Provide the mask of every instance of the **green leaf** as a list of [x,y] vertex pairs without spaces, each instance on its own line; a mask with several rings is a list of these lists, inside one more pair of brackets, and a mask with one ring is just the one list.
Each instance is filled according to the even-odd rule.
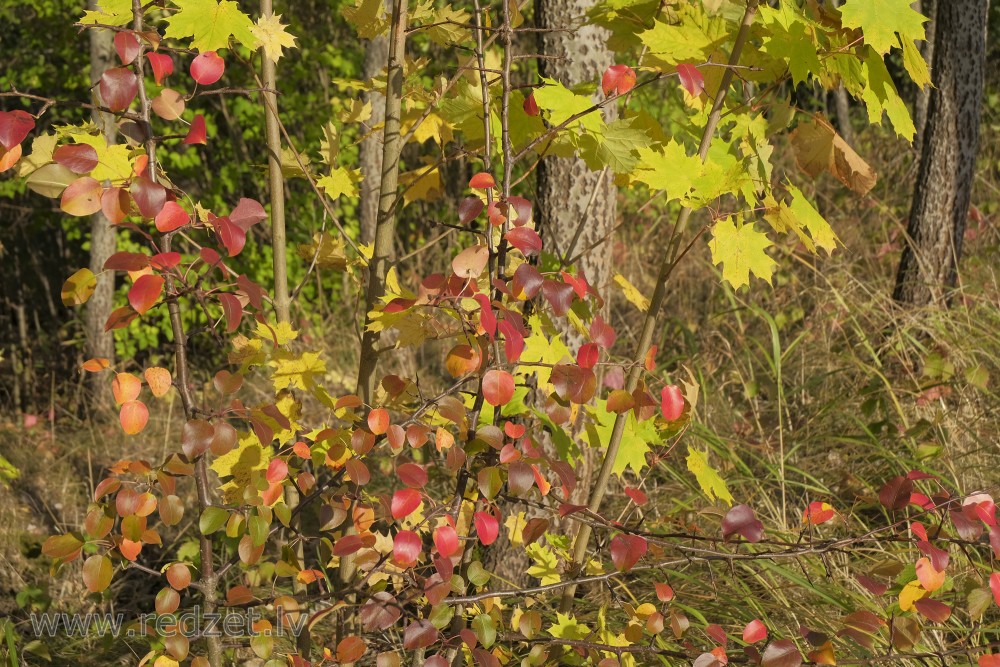
[[652,28],[639,34],[640,41],[648,48],[647,59],[666,69],[671,69],[679,63],[686,62],[704,62],[718,44],[715,34],[696,24],[691,20],[675,25],[657,21]]
[[492,617],[487,614],[479,614],[472,620],[471,627],[473,632],[478,640],[485,648],[489,648],[496,640],[497,634],[495,622]]
[[694,474],[703,492],[712,500],[719,499],[732,506],[733,498],[728,489],[725,482],[718,473],[708,463],[706,454],[694,448],[689,446],[689,453],[687,459],[687,469]]
[[[620,476],[630,466],[637,475],[647,466],[646,455],[650,450],[650,443],[658,443],[660,439],[652,420],[638,421],[632,411],[627,416],[618,451],[612,471]],[[590,442],[593,447],[604,448],[610,440],[617,415],[606,408],[606,400],[596,400],[592,406],[586,406],[594,422],[587,427]]]
[[749,276],[751,272],[758,277],[770,282],[776,263],[765,251],[772,245],[766,234],[755,229],[752,222],[738,225],[732,216],[715,222],[713,230],[713,239],[708,243],[714,264],[722,264],[722,277],[735,289],[749,284]]
[[912,0],[847,0],[841,7],[842,25],[851,28],[859,28],[863,31],[865,42],[880,54],[884,55],[897,44],[895,35],[898,34],[904,40],[924,39],[925,35],[923,24],[928,19],[912,8]]
[[638,127],[635,118],[617,120],[604,126],[600,133],[586,133],[579,136],[579,145],[580,157],[584,159],[591,170],[598,171],[607,166],[614,174],[628,174],[638,165],[638,149],[649,145],[650,138],[645,128]]
[[191,47],[201,51],[213,51],[229,47],[230,37],[234,37],[245,46],[255,50],[259,44],[252,31],[254,25],[250,17],[240,11],[237,3],[231,0],[173,0],[180,10],[167,18],[168,27],[164,35],[168,38],[179,38],[192,37]]
[[653,190],[665,190],[669,199],[680,199],[686,197],[694,185],[695,178],[701,173],[702,165],[697,156],[688,156],[683,146],[672,140],[659,150],[647,147],[639,149],[639,164],[634,175],[634,179],[647,185]]
[[132,5],[132,0],[100,0],[96,4],[96,10],[86,11],[80,20],[81,24],[100,24],[114,26],[125,25],[133,20]]
[[591,633],[590,629],[586,626],[580,623],[573,617],[567,614],[557,612],[557,621],[548,630],[549,634],[560,639],[567,639],[580,640],[588,638]]
[[218,507],[207,507],[202,513],[199,520],[199,529],[202,534],[208,535],[218,531],[228,521],[229,513],[225,510]]
[[[549,121],[552,125],[557,126],[565,122],[576,114],[583,113],[594,106],[594,102],[590,96],[575,93],[554,79],[542,77],[543,86],[536,88],[534,92],[534,96],[539,108],[547,112]],[[600,133],[604,124],[600,110],[596,109],[576,120],[586,129],[591,132]]]
[[921,88],[932,83],[930,74],[927,63],[923,55],[917,47],[914,41],[909,39],[901,39],[903,51],[903,60],[904,66],[914,83]]
[[835,249],[838,240],[830,225],[819,213],[797,187],[787,183],[786,187],[792,196],[791,206],[784,203],[775,203],[773,199],[765,202],[768,207],[765,218],[778,233],[794,232],[805,247],[811,252],[815,253],[817,247],[822,248],[829,254]]
[[546,585],[561,582],[561,577],[558,559],[553,551],[546,546],[534,542],[526,548],[526,552],[534,564],[527,570],[527,574],[540,580],[541,585]]
[[882,58],[870,49],[862,69],[866,83],[861,97],[868,107],[869,121],[874,124],[880,124],[883,112],[887,114],[897,134],[911,142],[916,131],[906,105],[899,95]]
[[385,20],[384,0],[359,0],[354,7],[346,7],[341,10],[343,17],[356,28],[359,37],[363,39],[371,39],[386,31],[389,22]]
[[786,63],[796,85],[807,80],[809,74],[819,72],[822,68],[818,55],[813,28],[802,18],[797,9],[789,9],[787,3],[782,3],[780,10],[761,7],[762,22],[770,28],[763,42],[762,49],[769,55]]

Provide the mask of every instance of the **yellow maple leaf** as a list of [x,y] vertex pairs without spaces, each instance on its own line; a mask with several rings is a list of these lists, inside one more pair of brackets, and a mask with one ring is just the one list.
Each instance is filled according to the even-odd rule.
[[264,51],[265,56],[276,63],[282,55],[282,48],[294,48],[296,38],[286,31],[286,25],[280,23],[281,15],[273,14],[273,15],[260,18],[256,24],[251,27],[250,31],[259,42]]

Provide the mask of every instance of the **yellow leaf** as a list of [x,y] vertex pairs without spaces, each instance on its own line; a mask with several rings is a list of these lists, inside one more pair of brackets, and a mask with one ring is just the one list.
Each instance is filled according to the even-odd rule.
[[770,283],[776,263],[765,251],[772,245],[766,234],[755,229],[752,222],[737,226],[736,221],[732,216],[716,222],[713,231],[713,237],[709,244],[713,262],[722,265],[722,277],[735,289],[749,284],[750,272]]
[[295,48],[295,37],[285,31],[286,25],[280,23],[280,15],[274,14],[266,17],[261,17],[255,25],[250,28],[250,32],[256,37],[264,51],[265,56],[276,63],[282,55],[282,48]]
[[899,597],[899,606],[902,611],[913,611],[915,607],[914,603],[919,600],[928,595],[928,591],[922,588],[918,579],[908,583],[901,591]]
[[357,185],[362,179],[360,171],[349,169],[342,167],[332,169],[330,174],[318,180],[316,185],[323,190],[330,199],[336,199],[344,195],[351,197],[358,197],[358,189]]
[[620,273],[616,273],[613,279],[615,283],[621,290],[626,299],[642,311],[645,312],[650,308],[650,300],[644,295]]
[[733,498],[721,476],[708,463],[706,454],[689,446],[689,453],[687,459],[687,467],[695,476],[704,493],[711,499],[719,499],[732,506]]

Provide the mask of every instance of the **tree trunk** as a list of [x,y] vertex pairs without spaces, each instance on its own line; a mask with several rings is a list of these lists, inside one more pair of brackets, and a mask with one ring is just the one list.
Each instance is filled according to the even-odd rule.
[[[935,12],[937,0],[921,0],[917,5],[917,11],[919,11],[930,19],[925,25],[925,40],[921,46],[921,52],[929,67],[933,65],[934,42],[937,23]],[[918,150],[923,146],[923,141],[931,90],[931,86],[924,86],[918,90],[914,106],[914,123],[917,130],[915,144]]]
[[[367,94],[367,101],[372,107],[368,136],[361,142],[359,160],[361,172],[365,177],[360,186],[360,238],[363,243],[370,243],[374,240],[378,208],[383,149],[381,133],[373,129],[385,121],[384,95],[376,91],[372,91]],[[388,66],[388,35],[381,34],[370,40],[366,46],[363,65],[363,78],[367,81],[377,76]]]
[[919,169],[907,232],[907,241],[898,270],[894,298],[898,301],[918,306],[946,302],[948,289],[955,285],[969,205],[979,139],[980,114],[984,84],[987,0],[950,0],[937,5],[933,68],[934,86],[930,96]]
[[[115,229],[100,211],[91,216],[90,268],[97,277],[96,290],[87,303],[85,312],[86,350],[88,357],[104,357],[113,363],[114,351],[114,340],[111,332],[105,332],[105,324],[113,308],[114,286],[114,272],[102,272],[106,261],[116,250]],[[114,31],[96,29],[88,31],[90,42],[90,77],[93,85],[98,82],[106,69],[113,65],[114,51],[113,43]],[[116,143],[116,128],[114,115],[95,111],[92,119],[101,129],[108,144]],[[93,376],[103,388],[107,383],[97,373]],[[89,4],[91,9],[96,9],[96,2],[92,0]]]
[[[540,225],[547,249],[566,259],[579,255],[592,245],[610,234],[614,224],[616,205],[616,190],[611,172],[592,172],[582,159],[574,158],[543,158],[537,170],[537,193],[534,204],[534,214]],[[569,87],[579,84],[587,84],[599,90],[601,76],[608,66],[614,64],[614,56],[606,47],[607,31],[596,26],[581,25],[594,0],[535,0],[536,27],[549,32],[539,32],[540,73]],[[608,243],[584,254],[574,264],[599,291],[606,292],[611,279],[612,262]],[[497,574],[516,583],[526,582],[527,558],[523,548],[495,549]],[[583,446],[583,459],[576,469],[577,485],[569,503],[586,504],[590,485],[599,450]],[[567,322],[561,321],[561,335],[573,353],[586,340]],[[613,120],[616,109],[610,104],[606,109],[606,120]]]

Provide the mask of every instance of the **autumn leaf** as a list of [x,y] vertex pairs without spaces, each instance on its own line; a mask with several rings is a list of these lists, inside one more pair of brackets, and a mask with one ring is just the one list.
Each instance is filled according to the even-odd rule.
[[294,48],[296,38],[285,30],[287,26],[280,22],[281,15],[273,14],[273,15],[260,18],[257,23],[250,28],[250,32],[256,37],[267,58],[275,62],[279,60],[282,55],[282,48]]
[[766,234],[755,229],[753,223],[743,223],[738,226],[734,217],[728,217],[715,223],[713,230],[713,239],[708,243],[714,264],[723,264],[722,272],[723,278],[735,289],[748,284],[750,272],[770,283],[776,263],[765,251],[772,245]]
[[694,474],[703,492],[711,499],[719,499],[732,506],[733,498],[727,487],[725,482],[716,470],[709,465],[706,454],[690,446],[687,461],[687,469]]
[[230,46],[230,37],[234,37],[245,46],[252,49],[257,48],[258,44],[257,38],[252,31],[254,25],[249,16],[240,11],[237,2],[230,0],[173,0],[179,10],[166,18],[168,25],[164,36],[168,38],[193,38],[190,43],[191,47],[201,51],[213,51]]
[[881,55],[888,53],[892,47],[897,45],[896,33],[904,40],[922,40],[926,37],[923,25],[928,19],[912,8],[912,0],[847,0],[841,7],[842,24],[849,28],[859,28],[863,31],[865,42]]

